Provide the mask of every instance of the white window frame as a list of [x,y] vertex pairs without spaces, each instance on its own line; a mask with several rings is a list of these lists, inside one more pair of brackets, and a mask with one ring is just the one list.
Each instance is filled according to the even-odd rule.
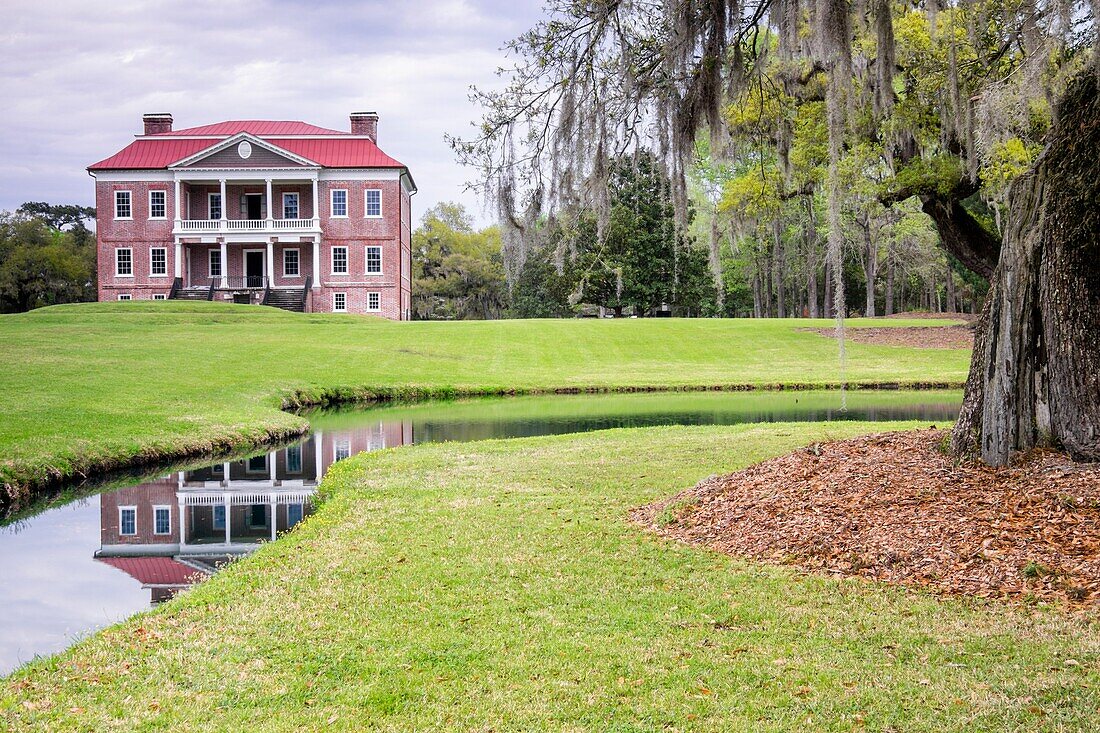
[[[138,533],[137,510],[136,506],[131,505],[129,506],[118,506],[118,532],[120,536],[136,536]],[[123,514],[128,511],[133,513],[133,532],[124,532]]]
[[[254,474],[265,474],[269,472],[269,457],[267,453],[249,457],[243,460],[245,473]],[[263,466],[259,468],[253,468],[252,461],[257,459],[263,459]]]
[[[379,219],[383,218],[382,201],[382,188],[366,188],[364,191],[364,217],[370,219]],[[373,192],[377,192],[378,196],[378,214],[370,214],[370,194]]]
[[[208,192],[208,201],[207,216],[208,220],[220,220],[224,214],[224,201],[222,201],[220,192]],[[214,199],[218,199],[218,217],[213,217]]]
[[345,460],[351,457],[351,443],[350,439],[344,438],[334,440],[333,449],[333,463],[343,460]]
[[[348,189],[330,189],[330,218],[348,218],[349,201],[348,200]],[[335,214],[336,206],[335,200],[337,192],[342,192],[344,195],[344,200],[343,204],[344,208],[344,214]]]
[[[300,197],[298,192],[283,192],[282,197],[282,217],[284,220],[293,218],[293,220],[297,220],[301,218]],[[293,198],[294,203],[295,217],[287,217],[287,211],[288,199]]]
[[[229,521],[229,513],[227,507],[223,504],[216,504],[212,506],[212,528],[215,530],[225,530],[226,522]],[[222,512],[222,521],[219,523],[217,516],[219,508]]]
[[152,300],[157,301],[163,301],[167,299],[167,295],[163,293],[153,294]]
[[[301,257],[300,248],[284,248],[282,251],[282,277],[301,277]],[[287,270],[287,254],[293,251],[296,255],[296,272],[290,274]]]
[[[171,507],[168,505],[155,505],[152,507],[153,513],[153,534],[162,536],[171,534],[172,527],[171,516]],[[157,513],[162,510],[168,513],[168,525],[166,530],[162,532],[157,530]]]
[[[365,271],[367,275],[381,275],[383,271],[382,268],[382,262],[383,250],[382,246],[376,245],[367,245],[364,252],[365,256]],[[371,250],[377,250],[378,256],[378,269],[373,272],[370,268],[370,254]]]
[[[168,277],[167,258],[167,247],[151,247],[149,251],[150,255],[149,264],[150,277],[162,278],[163,277]],[[153,252],[160,250],[164,253],[164,273],[155,273],[153,270]]]
[[[350,252],[347,246],[340,245],[331,247],[330,258],[330,271],[332,275],[348,275],[350,270]],[[338,250],[343,250],[344,256],[344,267],[342,271],[337,271],[336,266],[336,255]]]
[[[148,220],[167,220],[167,191],[162,189],[153,189],[148,191],[148,199],[149,210]],[[153,198],[155,194],[160,194],[163,198],[163,214],[160,216],[154,216],[153,211]]]
[[[348,312],[347,303],[347,296],[346,292],[333,292],[333,312],[340,313],[344,313]],[[337,298],[343,298],[343,307],[341,308],[337,307]]]
[[116,297],[118,301],[132,301],[132,295],[127,293],[128,294],[120,294]]
[[[115,247],[115,277],[134,278],[134,256],[132,247]],[[119,266],[119,254],[124,251],[129,253],[129,273],[121,273]]]
[[[216,247],[208,250],[208,273],[209,277],[222,277],[224,272],[224,263],[221,262],[221,249]],[[216,257],[218,264],[218,271],[215,275],[213,266],[215,258]]]
[[[366,310],[369,312],[379,312],[381,309],[381,303],[380,292],[373,291],[367,293]],[[376,301],[374,306],[371,305],[372,299]]]
[[[114,193],[114,220],[127,221],[133,220],[133,196],[131,190],[116,190]],[[129,210],[129,214],[125,216],[119,216],[119,196],[122,194],[126,194],[127,198],[127,206]]]
[[[303,451],[301,443],[295,445],[289,446],[284,450],[285,466],[287,474],[301,474],[303,471]],[[296,456],[296,466],[292,468],[291,455]]]

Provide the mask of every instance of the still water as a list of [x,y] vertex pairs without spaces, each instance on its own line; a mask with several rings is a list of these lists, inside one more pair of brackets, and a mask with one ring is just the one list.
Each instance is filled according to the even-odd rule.
[[507,438],[662,425],[726,425],[764,422],[850,420],[922,420],[931,424],[955,420],[962,398],[958,391],[890,392],[849,392],[845,412],[838,392],[666,393],[529,397],[484,399],[320,411],[308,415],[313,431],[299,442],[224,460],[114,484],[111,488],[0,526],[0,606],[5,614],[0,637],[0,675],[35,657],[59,652],[87,634],[162,601],[302,521],[312,510],[310,499],[329,465],[360,452],[428,442]]

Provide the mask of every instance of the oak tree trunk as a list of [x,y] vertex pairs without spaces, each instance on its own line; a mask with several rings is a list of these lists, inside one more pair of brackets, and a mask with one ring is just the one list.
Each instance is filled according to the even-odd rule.
[[999,259],[979,325],[963,408],[953,436],[953,447],[959,456],[977,455],[992,465],[1005,465],[1015,453],[1046,444],[1063,450],[1076,460],[1100,461],[1100,205],[1100,114],[1096,74],[1085,73],[1071,84],[1061,105],[1047,146],[1031,171],[1014,183],[1009,199],[1008,220]]

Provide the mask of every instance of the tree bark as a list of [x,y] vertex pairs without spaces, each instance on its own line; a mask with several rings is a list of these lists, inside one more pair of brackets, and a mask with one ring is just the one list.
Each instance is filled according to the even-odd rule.
[[875,317],[876,313],[875,298],[875,282],[877,278],[878,261],[877,256],[877,248],[874,243],[871,233],[871,224],[869,220],[860,223],[864,236],[864,247],[863,266],[866,283],[865,317]]
[[1008,221],[999,260],[981,318],[963,408],[952,438],[957,456],[978,456],[994,466],[1008,463],[1016,453],[1043,445],[1065,450],[1075,460],[1100,461],[1100,206],[1100,172],[1096,152],[1100,147],[1100,105],[1097,98],[1097,76],[1087,71],[1070,83],[1047,146],[1031,171],[1016,181],[1009,195]]
[[829,258],[826,258],[824,269],[824,284],[823,307],[822,312],[824,318],[831,318],[835,315],[832,310],[833,306],[833,291],[832,268]]
[[888,242],[886,256],[886,272],[884,298],[884,313],[887,317],[894,313],[894,262],[892,245]]
[[786,318],[787,306],[785,288],[785,253],[782,238],[782,225],[778,216],[773,223],[774,248],[773,265],[773,275],[775,280],[776,290],[777,318]]

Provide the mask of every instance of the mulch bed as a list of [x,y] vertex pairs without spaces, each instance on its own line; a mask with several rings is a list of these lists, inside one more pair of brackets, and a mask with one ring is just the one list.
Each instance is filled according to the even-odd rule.
[[958,465],[941,448],[948,434],[933,429],[866,436],[850,440],[815,444],[727,476],[713,477],[672,498],[634,511],[634,519],[664,535],[731,554],[845,576],[855,576],[953,594],[1020,600],[1055,600],[1074,605],[1100,606],[1100,464],[1077,464],[1055,451],[1035,451],[1011,466],[995,469],[978,463]]
[[[973,349],[974,333],[972,327],[968,325],[942,326],[884,327],[862,327],[845,329],[845,339],[851,342],[878,345],[912,347],[918,348]],[[835,328],[805,329],[830,338],[835,338]]]

